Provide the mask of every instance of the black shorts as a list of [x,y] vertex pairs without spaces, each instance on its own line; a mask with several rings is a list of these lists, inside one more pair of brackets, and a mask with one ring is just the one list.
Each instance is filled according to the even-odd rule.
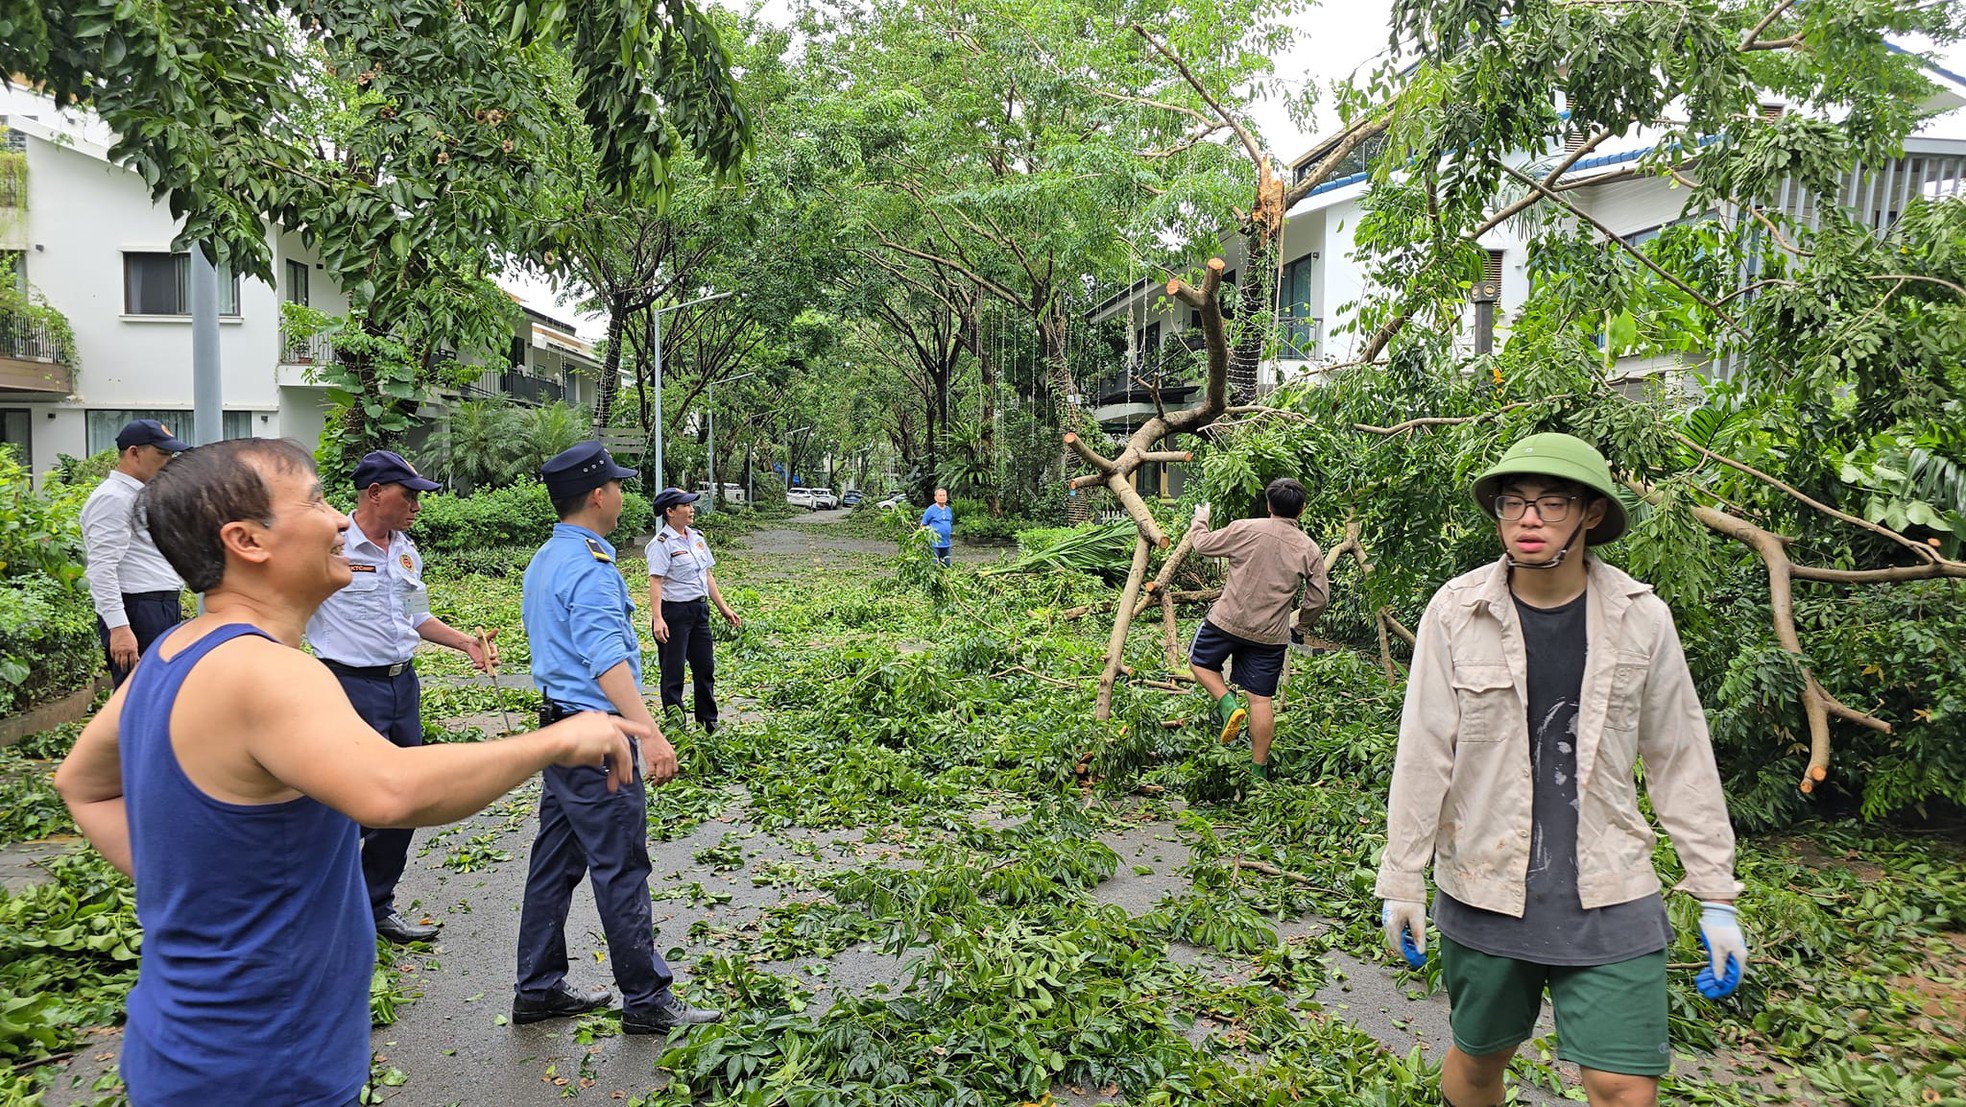
[[1233,677],[1243,690],[1254,696],[1270,697],[1276,694],[1286,654],[1287,646],[1251,642],[1222,630],[1204,619],[1195,637],[1189,656],[1190,666],[1223,672],[1225,660],[1233,659]]

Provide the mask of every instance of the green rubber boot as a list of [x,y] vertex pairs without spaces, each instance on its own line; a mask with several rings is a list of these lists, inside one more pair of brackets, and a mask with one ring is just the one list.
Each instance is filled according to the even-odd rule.
[[1262,781],[1268,781],[1270,778],[1270,765],[1266,762],[1261,763],[1252,763],[1252,766],[1255,778]]
[[1246,710],[1238,705],[1238,697],[1232,692],[1226,692],[1217,701],[1214,708],[1216,716],[1221,724],[1220,740],[1223,745],[1233,744],[1240,735],[1247,716]]

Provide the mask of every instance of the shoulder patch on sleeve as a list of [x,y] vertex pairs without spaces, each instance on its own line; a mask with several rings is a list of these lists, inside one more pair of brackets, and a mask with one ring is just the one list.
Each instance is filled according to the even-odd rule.
[[596,539],[588,538],[584,540],[587,549],[596,562],[613,563],[614,558]]

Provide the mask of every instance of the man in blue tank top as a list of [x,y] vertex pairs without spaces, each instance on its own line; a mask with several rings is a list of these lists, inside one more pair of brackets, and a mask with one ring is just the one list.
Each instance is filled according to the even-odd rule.
[[358,826],[409,827],[448,823],[479,810],[546,765],[608,766],[607,787],[620,788],[633,775],[631,740],[652,735],[634,722],[589,712],[540,731],[492,743],[397,748],[361,720],[329,670],[298,647],[317,605],[352,578],[342,539],[349,521],[325,501],[309,455],[292,442],[242,438],[182,453],[142,493],[148,528],[160,552],[204,601],[204,613],[161,638],[83,732],[56,775],[56,785],[86,838],[133,880],[144,939],[137,983],[130,996],[120,1074],[136,1107],[202,1107],[233,1103],[342,1107],[359,1102],[371,1055],[368,997],[376,937],[360,871]]
[[[573,890],[589,874],[617,983],[622,991],[622,1028],[629,1034],[665,1033],[673,1027],[720,1021],[721,1011],[692,1007],[673,993],[673,972],[654,947],[645,793],[639,777],[616,791],[603,791],[601,774],[582,768],[546,768],[537,837],[532,848],[520,922],[512,1021],[522,1024],[575,1015],[603,1006],[612,998],[604,986],[577,989],[567,983],[565,924]],[[648,734],[641,744],[647,778],[658,785],[676,775],[676,755],[650,715],[641,686],[641,644],[635,625],[633,601],[607,537],[619,523],[623,503],[622,480],[635,473],[617,465],[598,441],[576,445],[546,462],[540,472],[560,520],[525,571],[522,612],[532,655],[532,675],[544,698],[542,724],[584,711],[606,711],[627,718]]]

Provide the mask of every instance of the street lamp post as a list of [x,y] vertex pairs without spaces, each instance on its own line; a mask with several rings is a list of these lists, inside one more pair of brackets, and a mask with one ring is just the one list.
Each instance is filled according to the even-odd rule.
[[[706,510],[714,510],[720,499],[720,488],[717,482],[715,470],[714,421],[714,386],[716,382],[713,376],[706,387],[706,463],[710,496]],[[757,376],[756,371],[731,378],[725,383],[732,383]]]
[[654,410],[653,447],[655,485],[662,486],[665,480],[664,457],[664,424],[662,412],[662,367],[661,318],[663,313],[732,296],[733,292],[726,291],[703,296],[671,306],[654,309],[652,334],[653,356]]

